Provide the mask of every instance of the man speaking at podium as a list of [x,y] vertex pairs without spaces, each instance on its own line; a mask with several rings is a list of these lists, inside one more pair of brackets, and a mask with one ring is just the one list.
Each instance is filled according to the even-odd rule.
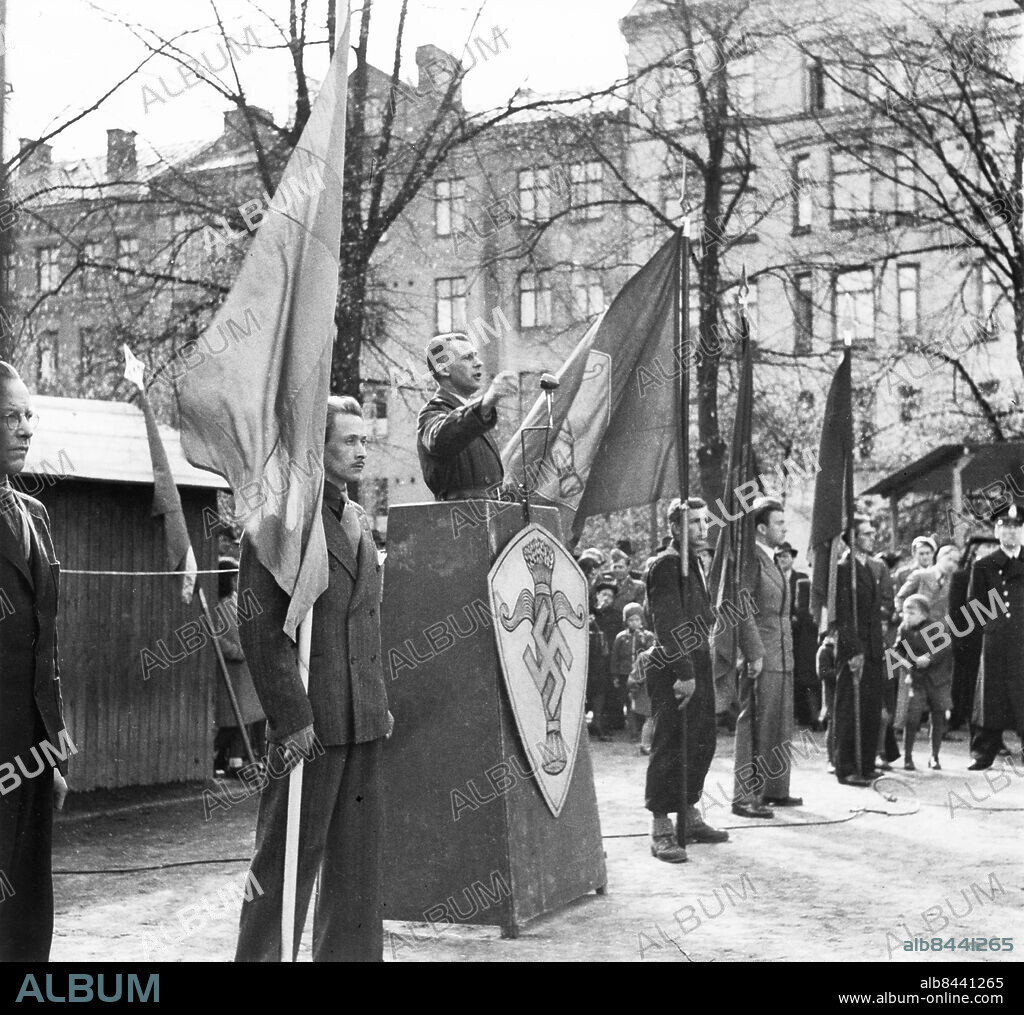
[[427,366],[438,385],[437,391],[421,410],[418,419],[418,452],[425,483],[439,502],[477,498],[497,500],[504,477],[500,453],[493,436],[497,420],[497,401],[518,392],[515,375],[508,371],[498,373],[482,395],[477,395],[483,379],[483,365],[467,334],[452,332],[433,337],[426,349]]

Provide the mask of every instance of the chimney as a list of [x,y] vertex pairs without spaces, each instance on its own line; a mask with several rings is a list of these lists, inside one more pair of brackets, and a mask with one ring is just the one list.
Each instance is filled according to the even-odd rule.
[[19,138],[19,151],[23,153],[31,146],[35,145],[31,153],[24,157],[20,164],[20,172],[30,174],[48,169],[52,162],[52,146],[45,143],[37,144],[34,139],[26,138]]
[[[453,76],[461,74],[461,65],[451,54],[431,43],[416,48],[416,60],[418,71],[417,93],[422,97],[429,94],[440,101],[447,92]],[[461,99],[461,86],[458,86],[453,94],[453,101],[457,104]]]
[[[224,112],[223,138],[231,144],[250,143],[251,139],[250,129],[243,108],[236,106]],[[269,126],[273,121],[271,114],[265,108],[249,105],[248,110],[258,138],[264,140],[269,130]]]
[[117,129],[107,129],[107,154],[106,167],[108,179],[132,179],[136,176],[137,162],[135,142],[136,132]]

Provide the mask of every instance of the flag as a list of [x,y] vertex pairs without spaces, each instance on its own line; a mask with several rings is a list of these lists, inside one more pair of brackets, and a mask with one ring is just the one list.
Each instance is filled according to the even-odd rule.
[[546,402],[540,397],[502,454],[506,477],[517,483],[523,481],[523,438],[526,446],[527,483],[537,500],[558,506],[567,528],[578,538],[586,517],[648,504],[678,491],[676,451],[679,430],[677,404],[680,364],[675,342],[678,290],[684,237],[677,231],[623,287],[607,309],[588,330],[557,374],[559,385],[552,398],[553,429],[549,439],[544,432],[523,432],[547,422]]
[[[756,491],[764,492],[752,443],[753,375],[753,352],[745,305],[740,306],[740,373],[734,424],[723,497],[718,506],[726,522],[719,534],[709,583],[717,617],[729,616],[732,611],[723,609],[724,602],[740,610],[740,589],[751,589],[756,562],[754,515],[749,509],[752,497]],[[735,671],[738,652],[738,629],[736,623],[725,623],[716,628],[714,662],[716,689],[716,711],[725,711],[735,696],[734,686],[725,679]]]
[[144,365],[132,353],[128,346],[123,346],[126,363],[125,377],[137,387],[139,403],[144,415],[154,478],[154,497],[152,517],[163,517],[164,532],[168,566],[174,571],[183,570],[182,600],[187,603],[192,602],[198,568],[185,521],[180,498],[154,414],[144,388]]
[[258,558],[291,599],[284,630],[291,638],[328,583],[326,547],[321,518],[324,436],[338,286],[345,149],[349,20],[309,118],[226,301],[186,361],[188,367],[178,384],[183,450],[191,464],[223,475],[234,492],[236,508]]
[[811,592],[811,611],[816,619],[821,618],[822,630],[835,618],[836,567],[844,545],[841,536],[852,528],[854,508],[853,485],[854,440],[853,433],[851,362],[851,349],[848,343],[829,390],[825,408],[811,521],[810,555],[813,572]]

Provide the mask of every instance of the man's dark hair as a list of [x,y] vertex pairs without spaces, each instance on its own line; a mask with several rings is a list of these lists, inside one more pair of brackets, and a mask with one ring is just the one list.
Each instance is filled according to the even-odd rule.
[[755,529],[762,524],[769,524],[771,515],[776,512],[784,512],[784,508],[780,501],[768,497],[756,505],[753,521]]
[[11,381],[15,381],[19,382],[22,380],[17,370],[8,362],[0,360],[0,383]]
[[358,401],[350,396],[330,396],[327,401],[327,411],[325,433],[325,443],[330,439],[333,429],[335,416],[341,414],[351,415],[362,418],[362,410]]
[[[670,524],[679,524],[681,520],[683,509],[682,502],[678,499],[674,499],[670,505],[668,515],[668,520]],[[686,507],[691,510],[698,510],[707,507],[705,500],[695,496],[691,496],[686,499]]]
[[238,568],[238,562],[232,557],[225,556],[219,558],[218,565],[219,572],[218,577],[218,599],[224,599],[234,591]]

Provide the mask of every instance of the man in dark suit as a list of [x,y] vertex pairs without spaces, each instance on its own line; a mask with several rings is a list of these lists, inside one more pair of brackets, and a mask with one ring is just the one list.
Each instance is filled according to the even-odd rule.
[[313,961],[382,961],[383,943],[381,899],[382,843],[382,749],[393,723],[387,706],[380,642],[381,565],[364,511],[347,497],[347,484],[362,477],[368,433],[358,404],[353,398],[329,398],[324,458],[325,481],[322,517],[329,557],[329,587],[317,601],[313,613],[308,692],[302,690],[296,646],[282,631],[290,601],[243,538],[239,587],[252,590],[262,608],[259,619],[240,625],[241,641],[268,724],[268,780],[261,798],[251,876],[262,892],[243,905],[236,961],[277,961],[280,957],[282,885],[289,771],[305,752],[312,755],[303,772],[294,944],[297,951],[316,874],[320,877],[314,917]]
[[1013,730],[1024,740],[1024,590],[1024,552],[1022,548],[1022,527],[1024,523],[1024,505],[1008,504],[999,511],[995,523],[995,533],[1000,545],[994,552],[975,562],[972,570],[968,597],[979,620],[983,620],[982,659],[977,696],[979,707],[979,721],[971,743],[972,762],[970,770],[988,769],[1002,746],[1002,731]]
[[692,497],[687,500],[688,532],[688,576],[682,577],[680,541],[684,514],[680,500],[672,501],[668,516],[673,542],[657,556],[647,575],[648,608],[658,643],[646,671],[654,728],[645,788],[646,808],[652,812],[652,855],[665,862],[678,863],[688,860],[685,847],[667,815],[681,812],[682,728],[686,723],[686,842],[718,843],[728,840],[728,833],[708,826],[697,808],[716,746],[715,700],[709,638],[716,623],[705,576],[699,563],[698,550],[706,544],[710,523],[705,501]]
[[455,332],[437,336],[427,346],[427,365],[438,386],[437,391],[421,410],[418,419],[418,453],[425,482],[438,501],[478,498],[497,499],[504,476],[499,450],[493,436],[497,420],[496,406],[500,399],[516,393],[517,387],[514,373],[505,372],[497,374],[482,395],[478,394],[483,378],[483,366],[476,350],[465,334]]
[[[869,564],[874,545],[875,529],[868,517],[854,516],[854,546],[838,565],[836,587],[837,670],[834,710],[835,732],[835,773],[839,783],[860,786],[870,785],[875,769],[874,765],[882,711],[883,684],[887,676],[884,666],[883,609],[887,607],[875,570]],[[859,680],[860,769],[857,765],[857,722],[855,684]],[[855,591],[850,585],[855,579]]]
[[65,729],[59,680],[56,627],[59,567],[50,536],[48,515],[40,502],[10,489],[9,478],[22,472],[36,421],[27,389],[12,366],[0,360],[0,868],[14,893],[0,901],[0,961],[48,961],[53,931],[53,893],[51,871],[53,809],[61,810],[66,792],[66,757],[74,751]]

